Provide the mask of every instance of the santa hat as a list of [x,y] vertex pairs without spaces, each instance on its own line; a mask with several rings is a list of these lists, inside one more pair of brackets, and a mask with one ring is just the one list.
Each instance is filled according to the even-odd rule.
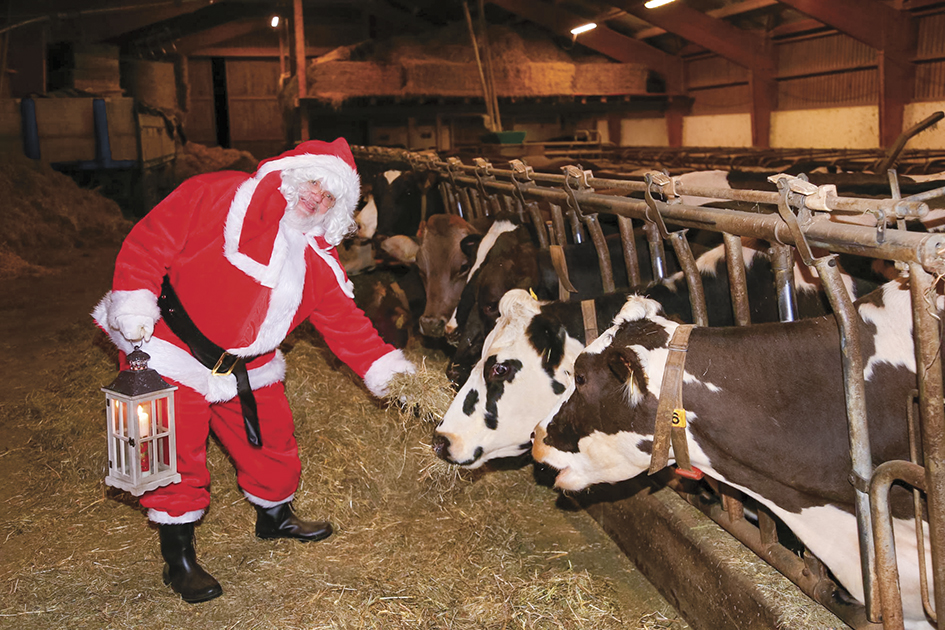
[[353,217],[360,195],[360,182],[353,156],[347,143],[342,137],[333,142],[307,141],[280,155],[261,162],[255,174],[238,188],[228,211],[224,232],[225,237],[224,254],[230,262],[265,286],[271,286],[276,280],[283,261],[284,249],[278,241],[280,223],[289,202],[296,203],[298,196],[297,185],[302,181],[319,180],[323,188],[333,194],[336,200],[328,227],[323,237],[332,246],[337,245],[354,225]]

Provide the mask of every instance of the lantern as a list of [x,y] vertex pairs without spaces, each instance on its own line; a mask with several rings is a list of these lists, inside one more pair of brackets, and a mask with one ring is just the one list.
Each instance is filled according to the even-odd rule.
[[174,427],[174,392],[178,387],[168,385],[155,370],[148,368],[149,355],[137,348],[127,356],[129,368],[120,372],[112,384],[101,389],[106,395],[108,458],[108,474],[104,483],[139,496],[149,490],[180,481],[181,477],[177,472],[176,451],[176,435]]

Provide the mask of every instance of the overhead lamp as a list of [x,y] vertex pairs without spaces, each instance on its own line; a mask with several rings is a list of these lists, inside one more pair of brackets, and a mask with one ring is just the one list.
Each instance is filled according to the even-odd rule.
[[571,29],[570,32],[575,37],[580,34],[594,29],[598,26],[596,23],[591,22],[576,27]]
[[645,8],[651,9],[660,7],[669,4],[675,0],[648,0],[644,5]]
[[278,15],[273,15],[270,21],[270,25],[273,29],[278,28],[281,22],[281,17]]

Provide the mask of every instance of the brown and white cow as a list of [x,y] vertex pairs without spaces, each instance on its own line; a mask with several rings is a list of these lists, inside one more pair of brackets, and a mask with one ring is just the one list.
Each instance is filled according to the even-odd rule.
[[443,336],[446,323],[458,303],[470,271],[469,250],[463,245],[478,242],[479,231],[471,224],[457,215],[438,214],[421,224],[418,233],[419,247],[416,252],[415,261],[426,292],[426,305],[419,321],[420,332],[426,336],[435,337]]
[[[686,437],[693,467],[754,497],[780,517],[856,599],[863,601],[850,460],[838,326],[832,315],[795,322],[735,327],[694,329],[689,340],[681,398],[687,413]],[[556,487],[576,492],[596,483],[613,483],[634,477],[649,468],[656,412],[668,345],[678,324],[659,315],[659,303],[636,295],[630,298],[611,328],[579,355],[559,406],[537,427],[533,448],[535,459],[557,469]],[[875,463],[909,457],[904,401],[917,384],[912,335],[911,301],[907,283],[899,278],[857,301],[871,444]],[[912,530],[910,494],[895,487],[892,502],[905,613],[912,627],[927,627],[919,595],[916,543]],[[944,302],[939,294],[937,305],[940,313]]]

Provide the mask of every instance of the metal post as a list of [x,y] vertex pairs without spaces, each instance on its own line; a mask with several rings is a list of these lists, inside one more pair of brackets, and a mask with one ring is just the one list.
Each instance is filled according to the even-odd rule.
[[774,270],[780,317],[781,321],[796,321],[797,316],[796,293],[794,283],[794,260],[793,253],[790,247],[786,245],[773,244],[769,253],[773,270]]
[[868,617],[872,622],[880,619],[879,596],[877,589],[875,554],[870,516],[869,482],[873,471],[867,417],[864,375],[859,333],[860,319],[845,287],[835,256],[831,255],[814,259],[813,263],[821,279],[840,329],[840,339],[843,363],[843,372],[852,466],[851,481],[855,490],[855,503],[865,603]]

